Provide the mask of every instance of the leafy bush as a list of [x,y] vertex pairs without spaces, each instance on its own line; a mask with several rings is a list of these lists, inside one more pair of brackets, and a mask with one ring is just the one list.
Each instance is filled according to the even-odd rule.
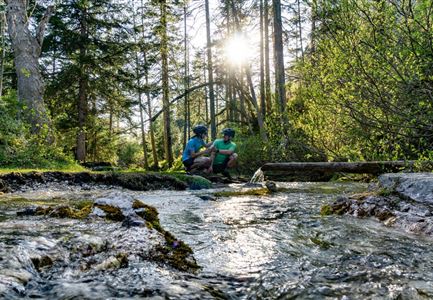
[[47,145],[46,139],[44,134],[37,136],[30,133],[30,126],[25,121],[21,119],[19,113],[21,109],[16,97],[16,93],[13,91],[0,98],[0,167],[7,167],[34,168],[66,168],[75,164],[72,158],[64,154],[62,150],[54,144]]
[[120,166],[127,167],[135,166],[139,164],[141,159],[142,154],[141,147],[138,143],[134,142],[125,142],[119,149],[117,154],[118,156],[118,163]]

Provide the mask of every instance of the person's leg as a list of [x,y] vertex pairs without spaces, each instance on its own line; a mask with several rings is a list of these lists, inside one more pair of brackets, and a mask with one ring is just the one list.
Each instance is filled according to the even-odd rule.
[[198,157],[194,159],[194,162],[192,166],[191,165],[191,169],[206,169],[210,167],[211,162],[210,158],[206,157]]
[[190,158],[188,159],[184,161],[183,160],[183,164],[184,166],[186,171],[187,171],[191,170],[191,168],[194,162],[194,158]]
[[232,168],[236,166],[237,158],[238,157],[237,153],[233,153],[229,158],[228,163],[227,161],[227,166],[228,168]]

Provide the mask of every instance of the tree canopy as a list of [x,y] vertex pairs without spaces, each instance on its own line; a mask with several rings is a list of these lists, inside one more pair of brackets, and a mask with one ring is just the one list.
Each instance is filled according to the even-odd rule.
[[8,0],[1,6],[0,123],[0,166],[39,166],[61,161],[96,162],[105,161],[124,166],[152,169],[181,167],[180,154],[196,123],[209,126],[213,138],[219,137],[222,128],[235,127],[241,168],[248,172],[268,161],[331,161],[432,159],[433,125],[433,1],[303,0],[182,1],[162,0],[94,0],[40,1]]

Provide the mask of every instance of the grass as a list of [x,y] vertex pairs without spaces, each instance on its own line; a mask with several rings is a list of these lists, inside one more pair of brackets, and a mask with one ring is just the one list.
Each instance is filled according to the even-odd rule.
[[89,170],[81,166],[77,165],[69,165],[71,166],[67,166],[60,168],[22,168],[4,167],[6,168],[1,167],[0,170],[0,174],[13,173],[11,172],[27,173],[36,171],[37,172],[52,172],[56,171],[65,172],[78,172],[89,171]]

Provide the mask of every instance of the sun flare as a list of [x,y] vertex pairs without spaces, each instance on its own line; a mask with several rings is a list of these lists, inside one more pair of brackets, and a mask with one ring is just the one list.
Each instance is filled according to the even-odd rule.
[[248,40],[244,37],[240,35],[235,35],[228,40],[225,44],[224,49],[225,56],[227,60],[230,64],[236,65],[240,65],[248,61],[251,57],[252,51],[251,46]]

